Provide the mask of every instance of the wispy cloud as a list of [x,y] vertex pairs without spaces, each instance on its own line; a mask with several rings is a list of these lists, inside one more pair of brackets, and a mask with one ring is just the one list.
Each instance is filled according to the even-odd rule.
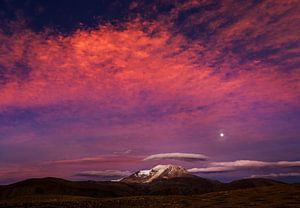
[[211,166],[232,167],[235,168],[254,168],[273,167],[300,167],[300,161],[284,161],[270,162],[251,160],[236,160],[238,161],[228,162],[215,162],[211,163]]
[[225,172],[236,171],[246,169],[270,168],[285,168],[296,167],[300,167],[300,161],[286,161],[268,162],[264,161],[248,160],[236,160],[238,161],[226,162],[213,162],[209,163],[207,167],[196,168],[192,168],[188,170],[189,172],[194,173],[210,173]]
[[279,177],[287,177],[300,176],[300,173],[294,172],[290,172],[292,173],[274,173],[264,174],[252,175],[248,178],[263,178],[267,177],[268,179],[268,177],[272,178]]
[[122,156],[116,155],[104,155],[102,156],[84,157],[83,158],[71,159],[59,160],[51,161],[47,161],[46,164],[63,164],[63,165],[67,164],[71,164],[90,163],[99,163],[103,162],[107,163],[111,163],[130,162],[135,162],[140,160],[142,158],[138,156],[130,156],[120,155]]
[[130,171],[114,170],[101,170],[97,171],[83,171],[75,174],[76,176],[91,177],[123,177],[128,176],[132,173]]
[[101,156],[97,157],[87,157],[76,159],[70,159],[62,160],[50,161],[46,163],[57,164],[72,164],[79,163],[90,162],[88,163],[93,162],[102,162],[106,160],[102,157]]
[[193,162],[194,161],[204,161],[208,159],[208,157],[202,154],[184,153],[159,153],[161,154],[156,154],[148,156],[149,157],[144,158],[144,161],[149,160],[161,160],[168,159],[177,160]]
[[234,168],[230,167],[204,167],[202,168],[194,168],[188,169],[188,172],[193,173],[212,173],[225,172],[229,172],[235,170]]

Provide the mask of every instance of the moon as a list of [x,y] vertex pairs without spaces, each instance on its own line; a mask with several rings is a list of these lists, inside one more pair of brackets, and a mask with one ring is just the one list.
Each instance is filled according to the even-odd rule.
[[224,133],[220,133],[220,137],[224,137]]

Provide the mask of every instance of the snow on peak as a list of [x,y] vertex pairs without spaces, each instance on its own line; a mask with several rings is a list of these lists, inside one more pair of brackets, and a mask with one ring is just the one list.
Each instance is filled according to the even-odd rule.
[[181,167],[182,166],[170,165],[158,165],[149,170],[141,170],[130,176],[124,179],[124,181],[133,182],[143,183],[147,183],[151,182],[156,179],[167,179],[177,177],[184,177],[188,175],[190,175],[185,168]]
[[154,167],[150,170],[158,171],[161,170],[165,170],[173,165],[158,165]]
[[142,177],[149,176],[151,171],[152,170],[141,170],[136,173],[136,174],[138,177]]
[[155,171],[168,170],[166,169],[175,170],[185,170],[184,168],[180,166],[174,165],[168,164],[170,165],[158,165],[152,168],[151,170]]

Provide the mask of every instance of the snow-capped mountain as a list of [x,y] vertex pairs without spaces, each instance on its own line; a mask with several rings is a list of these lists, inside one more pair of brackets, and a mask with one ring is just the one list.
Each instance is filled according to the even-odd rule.
[[180,166],[172,165],[158,165],[149,170],[141,170],[136,172],[128,177],[125,178],[121,180],[122,182],[137,183],[149,183],[155,180],[162,179],[167,179],[179,177],[192,177],[195,175],[190,174],[186,169]]

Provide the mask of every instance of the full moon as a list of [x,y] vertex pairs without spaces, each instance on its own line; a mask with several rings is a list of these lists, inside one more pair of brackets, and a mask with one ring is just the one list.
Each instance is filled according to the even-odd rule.
[[220,133],[220,137],[224,137],[224,133]]

